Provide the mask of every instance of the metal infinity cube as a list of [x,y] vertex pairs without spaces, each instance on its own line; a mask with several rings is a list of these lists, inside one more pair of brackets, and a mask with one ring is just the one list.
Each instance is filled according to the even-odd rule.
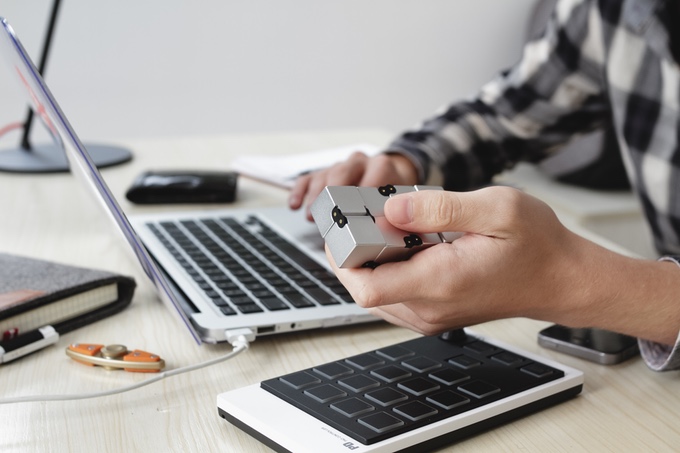
[[457,232],[429,233],[413,233],[401,230],[391,225],[384,217],[384,204],[389,197],[408,192],[427,190],[444,190],[437,186],[425,186],[388,185],[379,187],[326,186],[311,206],[310,210],[316,224],[337,266],[343,268],[373,267],[386,262],[404,260],[421,249],[444,242],[451,242],[463,234]]

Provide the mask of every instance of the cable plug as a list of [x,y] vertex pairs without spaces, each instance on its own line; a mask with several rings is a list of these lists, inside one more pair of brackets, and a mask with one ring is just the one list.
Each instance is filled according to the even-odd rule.
[[253,330],[249,328],[241,328],[239,329],[229,330],[225,332],[226,340],[231,344],[233,348],[249,348],[249,343],[255,341],[255,334]]

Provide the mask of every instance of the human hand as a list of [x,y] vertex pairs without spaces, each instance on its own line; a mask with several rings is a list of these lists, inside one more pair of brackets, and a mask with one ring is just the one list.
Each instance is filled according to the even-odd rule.
[[338,163],[328,168],[300,176],[297,180],[289,196],[289,205],[291,209],[298,209],[306,205],[306,213],[308,220],[313,221],[309,208],[320,192],[327,186],[343,186],[347,185],[360,186],[379,186],[388,184],[399,185],[415,185],[417,181],[417,170],[406,156],[394,154],[380,154],[370,157],[361,152],[355,152],[346,160]]
[[437,244],[419,252],[406,261],[383,264],[374,269],[339,269],[328,256],[337,275],[359,305],[391,322],[425,334],[433,334],[494,319],[522,316],[544,319],[558,319],[570,310],[569,304],[580,296],[581,285],[587,285],[582,255],[592,244],[567,230],[548,206],[539,200],[515,189],[504,187],[492,187],[472,192],[458,193],[439,191],[413,192],[393,197],[385,203],[385,216],[390,223],[403,230],[417,233],[451,231],[466,232],[462,237],[450,243]]

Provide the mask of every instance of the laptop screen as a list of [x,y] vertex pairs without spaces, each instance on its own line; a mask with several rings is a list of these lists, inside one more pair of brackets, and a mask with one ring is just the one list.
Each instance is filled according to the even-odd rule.
[[201,343],[200,338],[182,308],[176,295],[148,253],[106,184],[97,168],[71,126],[21,43],[6,19],[0,17],[2,28],[0,40],[0,51],[10,71],[16,76],[27,99],[34,111],[40,118],[57,144],[63,148],[69,163],[71,171],[97,200],[113,223],[118,231],[122,233],[127,243],[146,274],[152,281],[158,290],[160,297],[173,312],[178,315],[197,343]]

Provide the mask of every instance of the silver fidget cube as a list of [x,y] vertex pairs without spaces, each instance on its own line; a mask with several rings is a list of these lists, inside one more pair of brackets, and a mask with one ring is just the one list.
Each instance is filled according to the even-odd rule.
[[444,242],[451,242],[461,236],[459,232],[415,234],[400,230],[391,225],[384,217],[384,203],[390,196],[408,192],[427,190],[444,190],[437,186],[423,186],[388,185],[379,187],[326,186],[311,206],[311,213],[338,268],[374,267],[384,262],[403,260],[425,247]]

